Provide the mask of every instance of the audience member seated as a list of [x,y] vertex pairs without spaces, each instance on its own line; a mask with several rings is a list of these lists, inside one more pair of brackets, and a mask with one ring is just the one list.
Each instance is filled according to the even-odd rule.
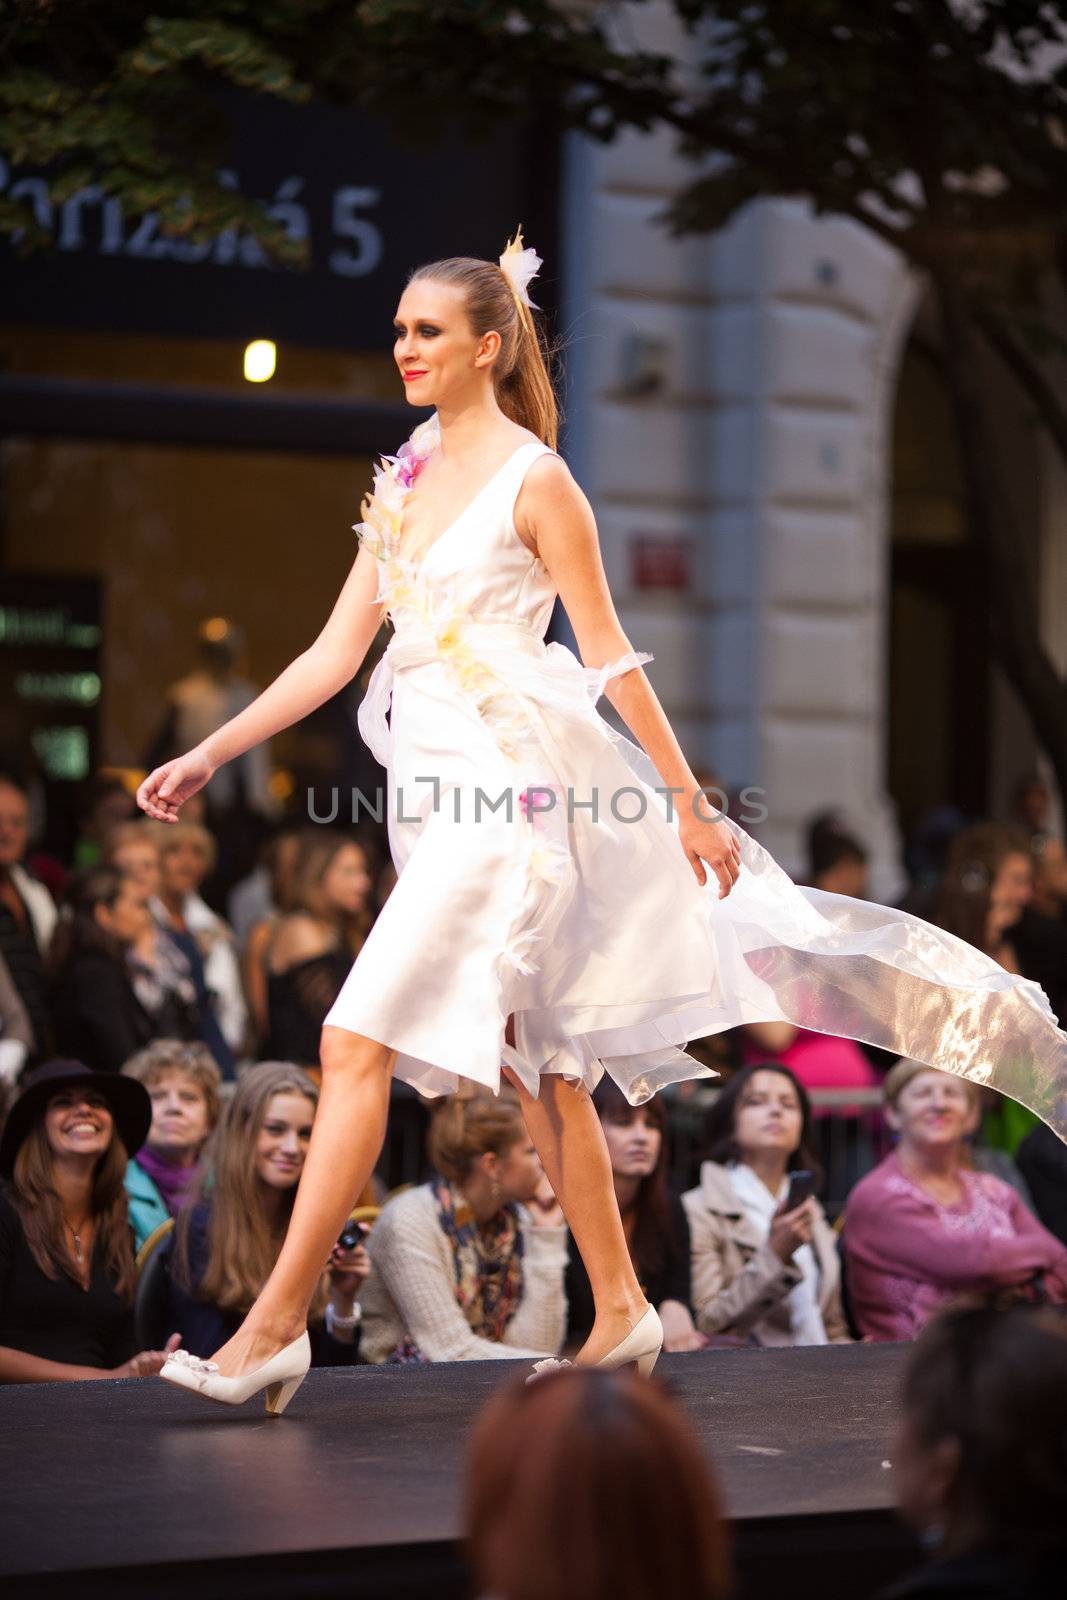
[[846,1205],[844,1239],[851,1310],[861,1334],[873,1340],[912,1340],[934,1312],[957,1295],[1001,1290],[1058,1301],[1067,1300],[1067,1249],[1038,1222],[1013,1188],[993,1175],[972,1170],[967,1155],[967,1134],[974,1124],[975,1087],[966,1080],[904,1059],[886,1077],[887,1120],[899,1136],[898,1147],[853,1188]]
[[938,1315],[923,1332],[911,1355],[904,1378],[903,1407],[891,1452],[899,1509],[932,1553],[932,1564],[884,1592],[881,1600],[933,1600],[944,1595],[973,1600],[1057,1600],[1063,1594],[1067,1552],[1067,1327],[1053,1311],[1020,1307],[1004,1310],[963,1307]]
[[706,1160],[701,1165],[699,1186],[683,1196],[691,1233],[692,1303],[699,1331],[766,1346],[810,1345],[849,1340],[842,1308],[839,1263],[834,1236],[814,1195],[786,1211],[792,1171],[820,1174],[814,1157],[810,1106],[804,1088],[787,1068],[775,1063],[742,1067],[723,1087],[709,1111],[705,1127]]
[[300,860],[302,830],[291,828],[272,839],[265,853],[264,864],[258,870],[269,874],[269,887],[263,912],[247,927],[241,955],[241,966],[256,1047],[267,1039],[269,1028],[269,997],[266,955],[280,919],[295,910],[294,899],[295,876]]
[[0,1144],[0,1359],[0,1382],[45,1382],[156,1374],[178,1338],[168,1340],[166,1350],[135,1353],[133,1310],[134,1260],[123,1179],[128,1158],[139,1150],[152,1120],[149,1098],[141,1084],[114,1074],[93,1073],[80,1062],[54,1061],[35,1068],[10,1112]]
[[56,921],[56,909],[48,889],[27,871],[23,863],[29,837],[29,797],[20,777],[13,772],[0,770],[0,958],[4,961],[17,994],[25,1010],[33,1036],[27,1055],[31,1063],[50,1051],[53,1043],[47,1000],[46,962]]
[[1033,770],[1017,778],[1012,795],[1011,820],[1025,833],[1030,843],[1035,865],[1033,906],[1037,912],[1048,918],[1061,920],[1067,912],[1067,856],[1062,839],[1053,830],[1053,791],[1041,772]]
[[131,949],[143,935],[150,915],[144,895],[115,867],[97,866],[72,875],[50,953],[52,1023],[59,1048],[97,1070],[118,1072],[126,1060],[155,1037],[155,1024],[135,993],[127,957]]
[[[855,1040],[806,1029],[783,1021],[746,1024],[739,1028],[743,1065],[774,1060],[787,1066],[809,1092],[818,1089],[876,1088],[880,1080],[869,1056]],[[867,851],[849,832],[834,812],[813,817],[808,829],[809,879],[813,888],[863,898],[867,891]],[[858,1116],[858,1107],[834,1107],[833,1115]]]
[[1042,1224],[1063,1243],[1067,1246],[1067,1147],[1043,1121],[1027,1135],[1017,1151],[1017,1164],[1032,1197],[1034,1210]]
[[566,1313],[563,1283],[567,1234],[561,1211],[531,1205],[544,1175],[526,1130],[517,1094],[506,1087],[498,1095],[476,1087],[435,1102],[427,1144],[437,1178],[389,1199],[375,1223],[369,1246],[373,1270],[364,1291],[363,1354],[371,1363],[556,1356],[564,1338]]
[[34,1032],[26,1009],[16,987],[4,958],[0,954],[0,1085],[7,1089],[13,1089],[34,1048]]
[[372,885],[363,848],[341,831],[316,828],[303,833],[293,879],[292,911],[278,919],[264,951],[268,994],[268,1036],[263,1048],[267,1054],[318,1067],[321,1028],[372,925],[369,898]]
[[[126,954],[135,993],[152,1019],[156,1037],[199,1040],[202,1032],[199,1003],[190,963],[174,938],[150,916],[146,921],[143,932]],[[161,885],[161,856],[158,832],[150,822],[122,822],[108,837],[104,861],[122,872],[151,906],[158,898]]]
[[1007,934],[1033,896],[1033,872],[1029,842],[1025,834],[1011,826],[987,823],[966,829],[952,843],[945,872],[934,897],[930,920],[991,956],[1010,972],[1022,971]]
[[[243,1054],[248,1024],[248,1014],[233,934],[223,919],[211,909],[198,892],[204,880],[213,869],[217,854],[214,836],[203,825],[182,820],[174,825],[160,824],[153,829],[160,843],[161,881],[159,895],[153,902],[153,912],[160,925],[179,938],[187,954],[192,943],[202,964],[203,977],[226,1048],[235,1059]],[[205,1042],[212,1046],[213,1040],[205,1034]]]
[[533,1383],[506,1384],[486,1405],[474,1425],[467,1456],[465,1522],[467,1549],[479,1594],[496,1600],[723,1600],[730,1593],[729,1542],[719,1491],[705,1455],[682,1409],[661,1387],[626,1374],[571,1368],[548,1373]]
[[258,863],[251,872],[234,886],[227,899],[227,916],[239,946],[244,951],[251,933],[257,925],[271,920],[283,910],[288,909],[289,885],[295,865],[299,835],[306,823],[301,823],[299,819],[287,818],[276,826],[261,848]]
[[[694,1326],[690,1303],[690,1242],[688,1222],[680,1198],[667,1185],[668,1127],[665,1103],[659,1095],[637,1107],[631,1106],[614,1082],[605,1075],[592,1097],[604,1130],[611,1163],[615,1191],[632,1260],[647,1300],[656,1307],[664,1327],[664,1349],[671,1353],[704,1348],[708,1341]],[[573,1239],[568,1235],[568,1262],[565,1283],[568,1310],[567,1341],[570,1346],[583,1345],[592,1328],[596,1311],[589,1279]]]
[[133,1056],[122,1068],[124,1074],[142,1083],[150,1096],[153,1123],[139,1154],[128,1162],[125,1181],[135,1246],[138,1251],[153,1231],[179,1210],[200,1175],[199,1162],[206,1140],[218,1122],[220,1111],[220,1073],[205,1045],[164,1039],[155,1042]]
[[812,887],[857,898],[866,898],[868,894],[868,852],[861,842],[849,831],[846,823],[831,812],[821,814],[812,820],[808,830],[809,871],[808,881]]
[[102,864],[107,840],[116,827],[136,817],[136,802],[120,777],[105,771],[98,771],[88,778],[77,793],[77,835],[72,845],[71,864],[79,872]]
[[[207,1359],[233,1335],[272,1271],[287,1230],[305,1158],[318,1099],[318,1089],[295,1064],[267,1062],[245,1069],[204,1154],[202,1174],[179,1215],[175,1230],[162,1242],[169,1277],[171,1319],[181,1335],[181,1346],[191,1353]],[[345,1365],[357,1360],[359,1312],[356,1297],[370,1266],[364,1245],[346,1251],[335,1245],[309,1313],[313,1365]]]
[[[1027,971],[1016,935],[1033,895],[1033,864],[1028,835],[1020,829],[1004,824],[984,823],[965,829],[952,843],[944,876],[935,893],[929,920],[987,953],[1008,971],[1030,977],[1037,974]],[[1023,1137],[1037,1122],[1035,1115],[1015,1101],[998,1095],[995,1110],[985,1118],[984,1139],[1013,1155]]]

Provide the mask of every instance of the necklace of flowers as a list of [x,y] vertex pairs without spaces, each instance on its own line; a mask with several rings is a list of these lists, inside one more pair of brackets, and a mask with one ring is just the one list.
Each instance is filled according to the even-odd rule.
[[375,468],[372,490],[361,505],[361,522],[353,526],[361,544],[369,549],[378,561],[379,585],[375,600],[390,609],[412,608],[421,614],[426,622],[432,624],[428,596],[419,578],[419,565],[401,554],[401,537],[405,504],[412,488],[428,460],[440,443],[439,420],[435,414],[417,427],[395,456],[384,455]]

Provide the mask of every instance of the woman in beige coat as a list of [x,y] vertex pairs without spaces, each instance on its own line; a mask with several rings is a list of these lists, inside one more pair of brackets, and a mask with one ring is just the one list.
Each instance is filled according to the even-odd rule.
[[708,1116],[706,1139],[709,1159],[702,1163],[699,1186],[683,1196],[691,1233],[693,1311],[698,1329],[709,1335],[728,1335],[762,1346],[781,1346],[847,1342],[849,1337],[841,1305],[840,1268],[834,1236],[814,1196],[790,1210],[783,1209],[792,1170],[819,1171],[811,1151],[811,1115],[806,1093],[790,1071],[777,1063],[745,1066],[727,1082]]

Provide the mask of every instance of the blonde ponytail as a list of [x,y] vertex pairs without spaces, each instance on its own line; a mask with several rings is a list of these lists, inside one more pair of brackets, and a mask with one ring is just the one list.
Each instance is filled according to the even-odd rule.
[[522,318],[511,284],[498,264],[474,258],[455,257],[418,267],[408,282],[431,280],[460,288],[464,296],[466,312],[474,333],[479,337],[492,330],[500,333],[501,349],[494,367],[494,381],[498,403],[506,415],[555,450],[558,440],[559,413],[551,375],[552,354],[547,343],[539,314],[531,307]]

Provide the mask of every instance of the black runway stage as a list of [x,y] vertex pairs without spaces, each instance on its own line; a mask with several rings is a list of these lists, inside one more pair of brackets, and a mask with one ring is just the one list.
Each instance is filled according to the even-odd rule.
[[[525,1363],[483,1362],[426,1367],[327,1369],[312,1372],[282,1419],[266,1419],[261,1399],[237,1410],[211,1405],[150,1379],[0,1388],[0,1590],[12,1600],[55,1593],[70,1597],[189,1597],[364,1596],[380,1600],[458,1600],[470,1594],[458,1547],[463,1449],[471,1417],[493,1389],[527,1369]],[[733,1525],[740,1600],[819,1593],[821,1600],[865,1600],[917,1559],[914,1545],[894,1521],[887,1455],[905,1346],[857,1346],[788,1351],[721,1350],[661,1359],[656,1373],[682,1401],[719,1472]]]

